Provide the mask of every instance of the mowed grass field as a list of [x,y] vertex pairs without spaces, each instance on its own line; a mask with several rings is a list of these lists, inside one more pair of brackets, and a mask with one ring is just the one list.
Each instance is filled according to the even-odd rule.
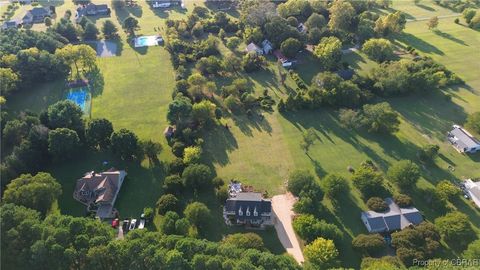
[[[431,187],[442,179],[480,178],[480,156],[460,155],[445,141],[445,134],[453,123],[464,123],[467,113],[480,110],[480,78],[478,74],[480,59],[478,48],[480,33],[453,23],[454,17],[441,18],[437,33],[427,29],[425,21],[408,22],[404,34],[398,37],[399,45],[415,47],[422,55],[429,55],[466,80],[466,86],[443,90],[452,96],[452,102],[446,101],[443,93],[388,99],[393,108],[401,114],[400,132],[390,136],[376,135],[347,130],[339,125],[337,111],[328,109],[287,113],[283,116],[277,112],[263,113],[263,117],[232,116],[221,120],[231,127],[228,131],[222,126],[207,132],[204,145],[205,161],[212,161],[218,175],[226,180],[237,179],[260,190],[267,190],[271,196],[285,191],[284,183],[289,173],[296,169],[310,170],[321,178],[328,173],[338,173],[350,179],[347,166],[358,167],[363,160],[371,159],[384,171],[398,159],[414,159],[418,148],[429,143],[440,144],[440,155],[434,166],[422,167],[422,177],[418,184],[420,188]],[[162,46],[136,50],[130,46],[122,32],[121,51],[117,57],[99,59],[98,63],[103,75],[104,86],[96,90],[92,105],[92,118],[104,117],[112,121],[116,130],[123,128],[131,129],[142,139],[150,139],[162,142],[165,148],[160,158],[165,161],[171,158],[170,150],[163,139],[163,130],[166,124],[166,109],[174,86],[173,71],[168,54]],[[140,165],[124,164],[110,164],[120,168],[127,167],[129,175],[117,201],[117,207],[123,216],[138,216],[144,207],[153,206],[162,192],[162,184],[165,173],[162,167],[151,167],[145,162]],[[351,237],[366,232],[359,218],[361,210],[367,208],[354,187],[351,196],[334,208],[327,199],[323,202],[330,210],[331,216],[321,217],[338,225],[345,233],[345,239],[340,243],[341,258],[347,267],[359,267],[360,257],[350,247]],[[81,152],[79,160],[51,168],[52,174],[62,183],[63,193],[59,201],[60,211],[65,214],[82,215],[85,208],[73,200],[71,194],[76,179],[87,171],[104,169],[102,162],[114,160],[108,155]],[[155,11],[149,8],[144,1],[138,1],[142,8],[128,8],[123,11],[112,10],[111,20],[118,24],[128,15],[138,18],[141,28],[139,34],[156,34],[155,27],[163,27],[165,18],[177,18],[185,14],[183,10]],[[56,82],[39,86],[34,93],[22,94],[8,101],[8,108],[17,111],[28,109],[38,112],[64,97],[63,82]],[[274,99],[284,98],[294,88],[294,82],[288,78],[284,88],[279,82],[279,70],[273,60],[266,70],[243,76],[251,82],[259,96],[265,88]],[[438,7],[427,1],[420,2],[425,7],[413,5],[413,1],[395,1],[392,7],[408,13],[410,19],[454,14],[450,10]],[[376,65],[360,51],[343,56],[342,61],[346,61],[362,75]],[[300,146],[302,131],[311,127],[315,129],[319,138],[306,155]],[[314,61],[305,61],[296,70],[308,84],[320,69]],[[463,200],[453,206],[468,214],[477,230],[480,223],[480,214],[469,202]],[[413,194],[415,204],[430,221],[439,215],[429,209],[418,194]],[[221,205],[205,195],[199,199],[211,207],[216,222],[221,222]],[[223,225],[209,228],[209,239],[219,240],[223,234],[231,231]],[[75,8],[70,0],[57,5],[57,12],[60,16],[68,9]],[[278,246],[278,240],[268,232],[263,235],[270,247]],[[190,11],[199,1],[186,1]],[[96,18],[97,27],[107,18]],[[43,30],[46,26],[36,25],[34,29]],[[216,81],[219,86],[223,83],[223,78]],[[452,165],[455,171],[447,170]],[[46,6],[48,1],[40,1]]]

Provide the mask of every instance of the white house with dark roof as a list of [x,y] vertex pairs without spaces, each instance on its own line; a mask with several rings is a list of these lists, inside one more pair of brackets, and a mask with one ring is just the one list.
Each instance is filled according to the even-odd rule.
[[102,219],[114,217],[114,209],[113,207],[120,189],[127,174],[124,170],[116,170],[112,168],[106,172],[96,173],[94,171],[88,172],[81,178],[77,180],[77,181],[73,195],[74,199],[87,206],[87,210],[96,213],[96,216]]
[[475,153],[480,150],[480,141],[473,137],[470,133],[460,126],[458,125],[453,125],[453,129],[448,133],[448,139],[452,145],[453,146],[460,152],[463,153],[465,152],[470,153]]
[[419,210],[413,207],[406,208],[402,208],[397,205],[391,198],[386,198],[385,201],[388,206],[388,210],[384,212],[366,211],[361,213],[361,218],[369,233],[373,233],[390,232],[400,230],[412,225],[417,225],[423,222],[423,218]]
[[248,225],[255,226],[272,225],[272,213],[271,200],[263,198],[262,194],[258,192],[240,192],[235,194],[235,197],[228,198],[225,204],[223,214],[225,221],[227,225]]

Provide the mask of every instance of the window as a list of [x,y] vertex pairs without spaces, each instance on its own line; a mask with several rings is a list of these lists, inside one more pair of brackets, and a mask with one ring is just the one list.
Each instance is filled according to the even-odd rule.
[[246,213],[247,216],[250,216],[251,214],[249,208],[247,208]]
[[254,216],[258,216],[258,213],[256,207],[254,209]]
[[243,212],[241,207],[240,206],[238,213],[239,216],[243,216]]

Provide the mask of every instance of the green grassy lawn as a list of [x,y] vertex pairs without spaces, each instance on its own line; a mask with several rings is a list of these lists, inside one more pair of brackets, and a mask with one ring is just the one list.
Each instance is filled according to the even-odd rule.
[[[431,143],[440,145],[440,155],[432,166],[422,166],[422,177],[418,184],[419,188],[431,187],[442,179],[480,178],[480,156],[458,154],[445,140],[445,134],[453,123],[464,123],[467,114],[480,109],[480,78],[478,74],[480,59],[478,52],[480,33],[453,23],[453,18],[443,18],[436,32],[428,30],[424,21],[408,22],[404,34],[398,37],[400,46],[410,45],[423,55],[429,55],[466,80],[466,86],[443,90],[452,96],[452,102],[446,101],[443,93],[433,93],[423,96],[413,96],[386,100],[401,114],[400,132],[389,136],[375,135],[348,130],[340,126],[336,111],[329,109],[294,112],[282,115],[277,112],[263,113],[263,117],[257,116],[233,115],[221,120],[230,126],[229,130],[221,126],[208,131],[205,136],[204,159],[213,163],[217,174],[227,181],[234,178],[272,195],[284,192],[284,182],[289,173],[296,169],[307,169],[322,177],[328,173],[337,173],[349,178],[347,166],[358,167],[361,161],[372,159],[384,172],[395,160],[412,159],[417,162],[415,155],[420,146]],[[173,71],[168,54],[163,47],[151,47],[140,50],[133,49],[126,41],[126,34],[121,32],[121,54],[117,57],[99,59],[98,64],[103,75],[103,86],[93,90],[92,117],[104,117],[113,122],[115,129],[125,128],[133,130],[141,139],[151,139],[162,142],[165,149],[160,157],[162,161],[170,159],[171,155],[162,134],[166,123],[166,109],[174,86]],[[102,161],[107,160],[115,167],[128,169],[128,176],[116,204],[122,216],[138,216],[144,207],[153,206],[162,192],[161,186],[165,173],[161,166],[151,167],[145,161],[141,165],[117,163],[108,154],[80,152],[78,160],[57,166],[48,170],[62,183],[63,193],[59,200],[59,207],[62,213],[83,216],[85,207],[73,200],[71,195],[76,180],[87,171],[103,169]],[[366,206],[357,191],[352,186],[352,194],[335,205],[326,198],[323,202],[331,212],[323,218],[338,225],[346,234],[339,246],[342,261],[346,267],[359,267],[360,256],[351,249],[351,240],[355,235],[366,232],[360,220],[360,213]],[[27,109],[38,112],[64,97],[63,82],[54,82],[38,86],[32,93],[22,93],[8,100],[7,107],[17,112]],[[141,28],[138,34],[156,34],[155,27],[163,26],[165,18],[177,18],[183,15],[182,10],[156,11],[149,8],[144,1],[139,1],[141,8],[113,11],[110,19],[119,24],[129,15],[139,18]],[[251,82],[258,96],[266,89],[275,100],[284,97],[295,88],[293,81],[287,77],[286,88],[279,83],[279,68],[271,59],[266,70],[249,74],[239,74]],[[181,200],[187,204],[192,198],[206,203],[214,215],[205,236],[211,240],[220,240],[224,235],[238,230],[224,226],[221,215],[221,206],[211,193],[197,197],[187,196]],[[452,14],[450,10],[439,7],[425,0],[415,7],[413,2],[395,1],[392,7],[410,14],[411,19]],[[362,75],[376,65],[361,52],[354,52],[342,58]],[[296,70],[307,84],[320,71],[318,65],[306,55]],[[463,199],[451,206],[469,215],[475,228],[479,230],[480,216],[471,203]],[[306,155],[300,146],[302,130],[311,127],[315,129],[319,138]],[[441,214],[428,208],[420,194],[412,193],[415,204],[430,221]],[[273,231],[260,232],[270,250],[279,253],[283,251]],[[56,7],[60,16],[68,9],[74,8],[70,0]],[[232,78],[215,78],[218,87]],[[96,18],[97,26],[107,18]],[[34,29],[44,29],[44,25],[35,25]],[[187,1],[191,11],[194,1]],[[453,172],[448,170],[449,165],[456,168]],[[395,186],[389,183],[390,189],[395,190]],[[228,50],[222,46],[222,54]]]

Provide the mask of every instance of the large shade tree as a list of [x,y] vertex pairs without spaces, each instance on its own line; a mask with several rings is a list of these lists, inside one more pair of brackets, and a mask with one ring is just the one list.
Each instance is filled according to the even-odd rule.
[[133,132],[126,129],[122,129],[113,133],[111,136],[111,148],[112,152],[122,159],[127,160],[131,160],[139,154],[140,147],[139,146],[138,138]]
[[66,128],[58,128],[49,132],[48,137],[48,149],[53,158],[59,161],[65,159],[69,159],[75,156],[80,146],[80,140],[76,132],[70,129]]
[[8,184],[3,196],[4,203],[11,203],[24,206],[33,209],[37,210],[44,214],[51,208],[54,202],[62,192],[61,185],[48,173],[40,172],[33,176],[30,174],[24,174],[13,180]]

